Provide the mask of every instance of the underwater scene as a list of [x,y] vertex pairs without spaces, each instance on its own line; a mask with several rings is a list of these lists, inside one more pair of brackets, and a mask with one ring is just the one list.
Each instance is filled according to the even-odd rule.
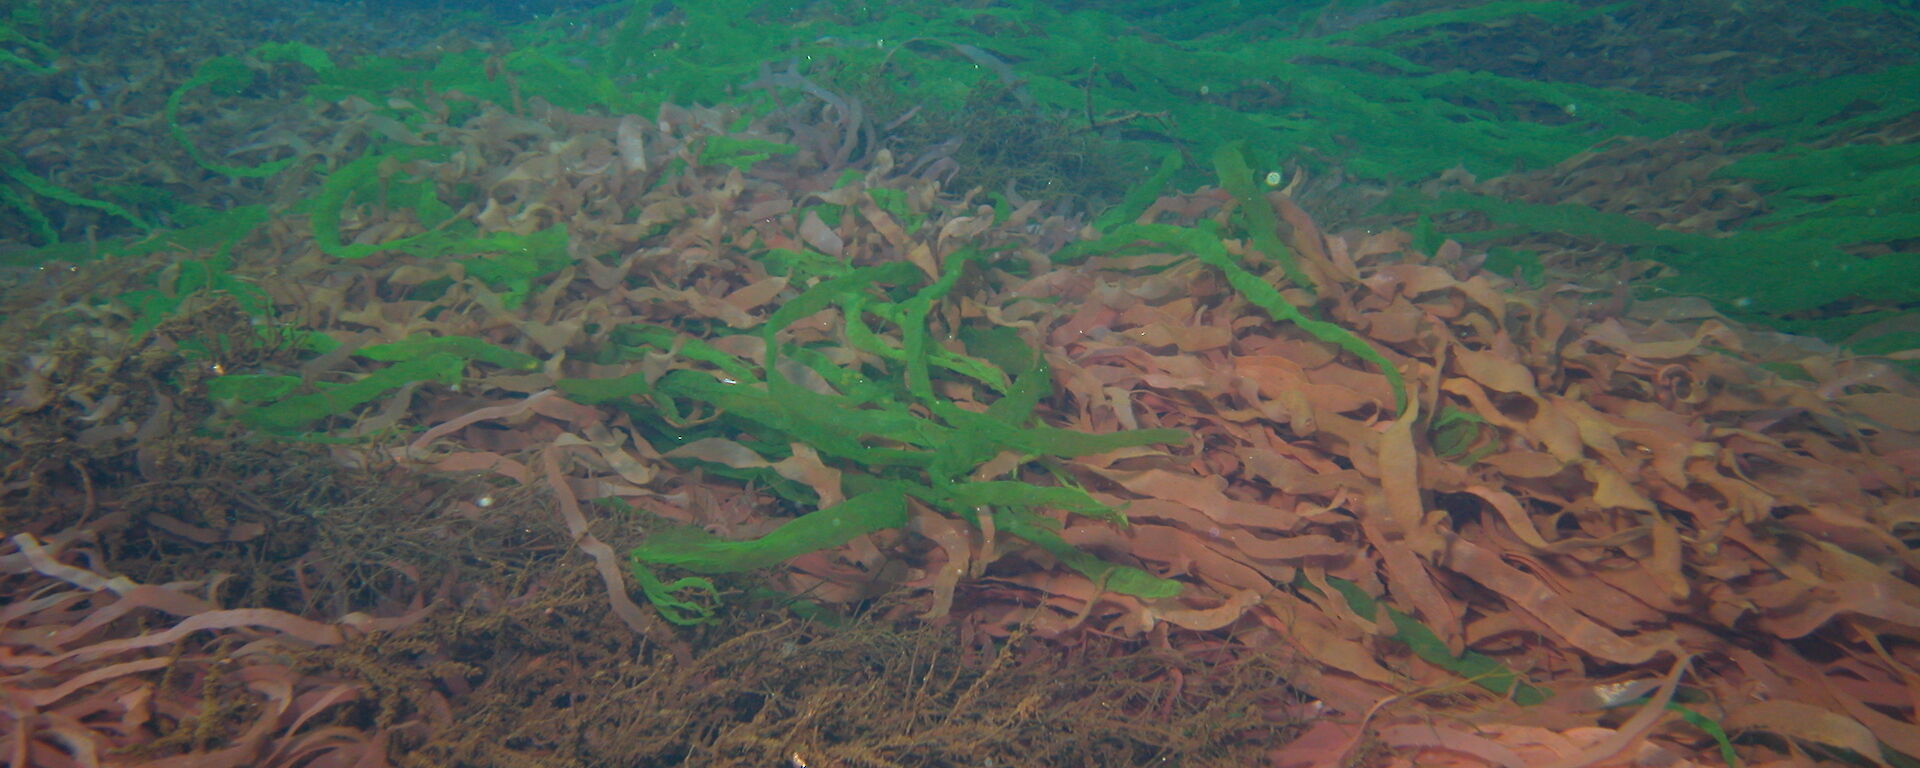
[[1886,0],[938,0],[395,0],[0,0],[0,764],[8,768],[736,767],[783,768],[1255,767],[1338,768],[1920,767],[1920,2]]

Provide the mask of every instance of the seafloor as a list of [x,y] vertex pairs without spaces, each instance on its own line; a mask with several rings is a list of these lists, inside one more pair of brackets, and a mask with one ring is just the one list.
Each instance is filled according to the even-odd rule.
[[8,766],[1504,766],[1920,766],[1920,384],[1920,11],[1896,2],[768,3],[347,4],[255,1],[49,2],[0,4],[0,759]]

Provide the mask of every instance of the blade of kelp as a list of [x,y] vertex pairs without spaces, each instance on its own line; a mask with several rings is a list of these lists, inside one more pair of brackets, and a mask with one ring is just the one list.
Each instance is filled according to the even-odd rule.
[[1102,434],[1085,433],[1072,430],[1043,426],[1029,428],[1028,433],[1034,453],[1060,457],[1070,457],[1100,454],[1124,448],[1158,444],[1184,442],[1191,434],[1184,430],[1167,428],[1144,429]]
[[[657,392],[646,373],[634,373],[618,377],[599,379],[560,379],[554,386],[571,400],[585,404],[610,404],[624,411],[655,445],[684,445],[704,438],[721,437],[748,444],[752,449],[765,455],[786,450],[788,435],[781,433],[767,434],[764,439],[754,440],[740,433],[738,420],[726,416],[718,420],[701,419],[699,424],[691,423],[688,415],[682,413],[674,394]],[[793,502],[810,505],[817,501],[810,492],[803,494],[791,493],[797,486],[778,474],[761,469],[741,470],[716,465],[708,468],[712,474],[745,480],[752,479]]]
[[909,234],[915,234],[926,222],[926,216],[913,210],[908,194],[901,190],[879,187],[867,189],[867,195],[881,211],[895,218],[903,230]]
[[608,109],[610,114],[632,114],[650,112],[654,105],[643,106],[644,95],[616,81],[606,73],[593,71],[560,55],[552,46],[543,46],[516,49],[504,57],[503,68],[512,73],[525,93],[538,93],[550,103],[565,109],[578,111],[598,107]]
[[1158,199],[1162,191],[1184,164],[1183,156],[1179,150],[1167,152],[1155,173],[1143,182],[1131,188],[1119,204],[1098,216],[1094,224],[1096,231],[1109,231],[1115,227],[1133,222],[1141,215]]
[[693,399],[708,404],[735,418],[758,424],[786,436],[805,441],[824,454],[870,466],[924,467],[932,458],[926,451],[869,447],[862,443],[863,438],[877,436],[923,449],[942,437],[946,431],[903,411],[895,412],[860,407],[857,403],[811,392],[787,382],[785,391],[770,383],[766,391],[750,386],[724,384],[705,373],[679,369],[662,377],[656,385],[656,394]]
[[916,282],[919,276],[919,269],[908,262],[891,262],[886,264],[857,269],[845,275],[824,280],[814,285],[783,304],[770,315],[761,331],[767,343],[769,361],[780,352],[775,338],[778,332],[799,319],[813,315],[830,307],[843,296],[857,294],[879,284],[898,284]]
[[1170,598],[1179,595],[1183,587],[1180,582],[1158,577],[1138,568],[1110,563],[1074,547],[1046,525],[1051,522],[1020,508],[1002,508],[993,510],[993,519],[997,530],[1030,542],[1051,554],[1062,563],[1092,580],[1098,587],[1118,593],[1148,599]]
[[797,153],[797,146],[751,137],[741,137],[722,134],[707,137],[698,156],[698,164],[703,165],[723,165],[739,169],[744,173],[750,170],[753,165],[776,154],[783,155]]
[[1017,335],[1012,343],[1019,344],[1027,354],[1023,364],[1005,395],[988,405],[984,415],[997,421],[1010,425],[1017,426],[1029,420],[1041,399],[1052,392],[1052,381],[1049,368],[1044,359],[1018,340]]
[[[932,393],[929,359],[933,348],[925,322],[935,303],[945,298],[965,272],[968,264],[982,257],[978,252],[962,251],[950,256],[939,279],[902,304],[902,344],[907,366],[907,387],[910,393],[955,430],[954,438],[940,444],[928,471],[936,485],[945,484],[1006,448],[1030,454],[1062,455],[1048,449],[1062,442],[1056,439],[1065,430],[1029,429],[1016,426],[1026,421],[1040,394],[1030,389],[1001,409],[984,414],[962,409]],[[1173,430],[1142,430],[1129,433],[1115,433],[1125,445],[1137,445],[1185,439],[1185,433]],[[1044,366],[1038,365],[1025,377],[1030,388],[1046,383]],[[1116,435],[1084,435],[1089,438],[1113,439]]]
[[[984,414],[958,408],[932,394],[929,358],[933,349],[925,323],[934,302],[948,294],[963,272],[962,260],[950,261],[941,279],[902,304],[898,324],[902,334],[902,348],[886,356],[907,363],[907,389],[953,429],[955,438],[940,443],[940,453],[931,466],[937,479],[960,475],[1004,448],[1030,454],[1068,457],[1100,453],[1125,447],[1183,441],[1188,435],[1182,430],[1152,429],[1098,435],[1043,426],[1025,427],[1040,399],[1052,391],[1052,379],[1043,358],[1028,349],[1025,370],[1005,390],[1006,394],[989,405]],[[884,317],[887,313],[875,308],[867,308]]]
[[355,381],[342,384],[317,384],[320,391],[288,398],[273,404],[241,412],[241,419],[252,427],[272,432],[296,432],[330,416],[341,415],[391,390],[419,381],[431,381],[451,386],[460,382],[467,360],[453,354],[439,352],[421,358],[400,362],[370,373]]
[[1039,486],[1019,481],[981,481],[955,484],[939,491],[942,501],[959,511],[968,511],[981,507],[1049,507],[1125,526],[1128,522],[1118,509],[1101,503],[1081,488],[1070,486]]
[[758,382],[759,378],[752,368],[734,356],[722,351],[703,340],[690,336],[668,327],[637,323],[617,326],[609,331],[609,340],[625,354],[635,358],[641,357],[648,347],[663,352],[674,352],[685,359],[712,364],[737,382]]
[[502,231],[478,237],[450,239],[427,248],[428,241],[422,240],[406,248],[420,256],[436,256],[446,253],[466,253],[479,252],[486,255],[457,260],[467,275],[477,278],[499,294],[504,308],[518,309],[533,292],[534,281],[560,271],[573,262],[568,250],[567,227],[564,223],[526,234]]
[[900,323],[903,351],[906,358],[908,391],[923,402],[932,406],[937,399],[931,390],[929,340],[926,321],[934,304],[944,298],[958,282],[969,264],[981,258],[981,254],[971,249],[963,249],[948,256],[940,277],[902,304]]
[[[1114,447],[1186,438],[1178,430],[1150,430],[1110,435],[1089,435],[1048,428],[1021,428],[1051,382],[1044,365],[1029,365],[1018,384],[1003,387],[1019,395],[1001,398],[1006,404],[985,414],[965,410],[935,395],[931,385],[932,349],[926,324],[933,305],[953,289],[973,255],[959,254],[949,260],[941,277],[898,305],[886,306],[868,298],[870,289],[880,284],[905,284],[921,280],[918,269],[903,262],[863,269],[819,283],[775,311],[763,329],[769,351],[766,390],[718,384],[706,374],[676,371],[661,380],[659,390],[689,393],[729,413],[806,441],[823,454],[858,461],[871,468],[888,464],[925,468],[924,483],[848,475],[848,490],[869,493],[902,489],[964,519],[972,519],[971,510],[998,502],[1023,504],[995,513],[1019,518],[1027,505],[1054,504],[1089,515],[1117,519],[1119,515],[1076,488],[1034,486],[1023,483],[966,484],[953,482],[1004,449],[1043,454],[1050,447],[1110,450]],[[837,303],[849,317],[865,312],[894,321],[902,333],[902,348],[879,353],[884,359],[905,363],[907,395],[922,402],[943,424],[913,416],[905,404],[887,395],[883,408],[862,408],[853,399],[811,392],[788,380],[773,363],[783,351],[777,340],[778,330]],[[1153,597],[1178,594],[1179,585],[1077,550],[1037,523],[1014,522],[1032,535],[1028,539],[1075,569],[1119,592]],[[919,447],[919,451],[892,451],[893,462],[867,459],[876,450],[859,443],[863,436],[875,436]],[[883,344],[875,334],[868,343]]]
[[265,205],[243,206],[219,211],[193,206],[181,206],[171,216],[172,229],[157,229],[140,235],[106,239],[92,242],[60,243],[49,225],[44,231],[36,218],[38,212],[26,200],[14,195],[12,186],[0,185],[0,204],[21,206],[35,235],[45,235],[46,245],[37,248],[0,251],[0,265],[37,265],[50,260],[75,261],[128,256],[139,256],[158,252],[179,253],[215,251],[228,252],[237,240],[249,234],[269,218],[268,209]]
[[1522,13],[1553,23],[1562,23],[1583,19],[1600,12],[1569,3],[1541,2],[1534,0],[1501,0],[1463,9],[1452,9],[1387,17],[1326,35],[1320,41],[1348,44],[1368,42],[1417,30],[1452,25],[1463,26],[1500,20]]
[[[1663,249],[1657,258],[1678,269],[1676,274],[1658,279],[1654,284],[1681,294],[1705,296],[1725,303],[1745,300],[1777,326],[1788,315],[1811,311],[1838,302],[1899,304],[1916,300],[1913,260],[1892,253],[1858,260],[1847,255],[1835,239],[1810,234],[1801,238],[1783,236],[1781,228],[1759,230],[1748,229],[1720,236],[1665,230],[1620,214],[1598,211],[1582,205],[1514,202],[1474,194],[1448,193],[1426,201],[1415,195],[1395,195],[1383,203],[1379,211],[1432,213],[1469,211],[1481,214],[1505,228],[1458,235],[1454,239],[1483,239],[1523,232],[1555,232],[1622,245]],[[1809,263],[1845,264],[1847,268],[1808,270]],[[1852,232],[1856,229],[1842,227],[1833,232]],[[1912,226],[1903,220],[1895,226]]]
[[385,198],[389,205],[413,208],[425,232],[380,243],[345,243],[339,230],[341,211],[355,195],[382,190],[381,165],[389,161],[400,163],[422,160],[439,161],[452,155],[452,147],[436,146],[400,147],[364,155],[331,172],[323,183],[320,192],[300,209],[308,212],[316,244],[329,256],[353,260],[384,251],[401,251],[420,256],[437,256],[453,253],[485,253],[497,255],[462,261],[469,273],[488,281],[491,288],[523,297],[531,279],[560,269],[571,260],[565,254],[566,237],[564,224],[525,235],[506,231],[477,235],[471,222],[447,221],[453,209],[437,198],[438,185],[430,179],[407,183],[391,179],[384,182]]
[[927,464],[927,477],[938,491],[996,454],[996,445],[1005,445],[1020,438],[1020,427],[959,408],[933,393],[933,375],[927,361],[931,345],[927,339],[927,315],[933,311],[933,303],[947,297],[978,253],[971,250],[951,254],[939,278],[900,304],[900,350],[906,362],[906,391],[955,429],[952,438],[934,448],[933,463]]
[[[52,62],[60,58],[60,53],[55,49],[37,40],[31,38],[5,23],[0,23],[0,42],[9,46],[18,46],[32,52],[45,61]],[[6,47],[0,47],[0,63],[12,64],[23,68],[34,74],[49,74],[59,71],[53,64],[41,64],[18,54]]]
[[[194,76],[177,88],[169,95],[163,113],[171,136],[184,147],[191,159],[204,168],[221,174],[238,178],[262,178],[275,175],[299,158],[289,157],[255,166],[234,166],[218,163],[210,158],[193,142],[177,119],[185,96],[194,89],[205,86],[211,89],[237,92],[253,82],[255,73],[236,57],[220,56],[203,62],[196,68]],[[283,60],[299,62],[317,73],[324,73],[333,69],[333,63],[324,51],[301,43],[270,43],[255,48],[247,54],[263,61]]]
[[[13,188],[5,185],[0,185],[0,202],[18,211],[27,221],[29,229],[37,236],[42,247],[59,245],[60,241],[57,231],[45,214],[19,193],[15,192]],[[5,258],[11,254],[0,254],[1,263],[16,263],[17,259]]]
[[650,395],[655,392],[645,373],[634,373],[618,377],[582,379],[572,378],[558,380],[554,386],[569,399],[585,404],[613,403]]
[[869,302],[859,297],[850,297],[842,301],[842,306],[845,313],[845,326],[849,344],[854,349],[897,362],[905,362],[905,351],[889,344],[867,324],[865,316],[869,313]]
[[[235,262],[228,247],[222,247],[214,254],[202,259],[191,259],[178,262],[177,269],[170,270],[175,277],[168,292],[177,297],[186,297],[203,291],[231,297],[245,313],[256,318],[268,318],[272,302],[267,292],[250,280],[234,276]],[[169,271],[163,270],[161,274],[166,275]]]
[[232,400],[249,404],[271,402],[287,396],[299,388],[304,381],[296,376],[260,374],[236,374],[216,377],[207,381],[208,396],[217,400]]
[[1118,448],[1184,441],[1189,433],[1173,429],[1146,429],[1103,434],[1093,434],[1044,426],[1025,427],[1039,399],[1052,385],[1045,363],[1034,364],[1014,388],[1019,393],[998,399],[983,413],[963,409],[941,398],[930,398],[924,405],[951,428],[950,437],[936,444],[935,456],[928,468],[929,479],[937,486],[947,485],[1005,449],[1029,456],[1068,457],[1110,451]]
[[1094,241],[1083,242],[1062,250],[1058,260],[1074,260],[1089,254],[1112,251],[1141,242],[1150,242],[1181,249],[1222,272],[1230,284],[1250,302],[1266,311],[1273,319],[1293,323],[1321,341],[1332,344],[1376,365],[1388,380],[1394,395],[1396,414],[1404,413],[1407,404],[1404,380],[1398,370],[1378,351],[1352,332],[1336,324],[1309,317],[1290,303],[1273,287],[1235,262],[1217,235],[1200,229],[1158,224],[1130,224]]
[[1032,456],[1069,457],[1102,453],[1126,447],[1183,442],[1189,433],[1175,429],[1145,429],[1102,434],[1094,434],[1045,426],[1017,427],[1002,414],[976,413],[940,400],[928,407],[952,428],[952,436],[939,444],[929,472],[936,483],[944,483],[966,474],[1004,449]]
[[[1339,592],[1356,614],[1371,619],[1379,608],[1384,608],[1396,631],[1392,638],[1406,646],[1427,662],[1460,676],[1473,684],[1498,695],[1510,696],[1515,703],[1528,706],[1546,701],[1550,696],[1546,690],[1533,686],[1499,661],[1474,651],[1467,651],[1458,656],[1453,655],[1445,643],[1429,628],[1411,616],[1388,606],[1381,606],[1369,595],[1352,582],[1329,576],[1326,582]],[[1311,584],[1302,580],[1296,583],[1304,589],[1315,590]]]
[[529,371],[539,369],[539,360],[529,355],[509,350],[473,337],[459,336],[435,336],[416,334],[400,341],[366,346],[354,351],[356,356],[386,362],[394,362],[418,358],[444,352],[470,360],[487,363],[510,369]]
[[[15,161],[11,153],[0,152],[0,165],[5,174],[35,195],[69,205],[96,209],[127,221],[143,231],[152,232],[154,227],[115,203],[87,198],[57,185],[31,172]],[[49,226],[45,233],[50,245],[57,240]],[[31,207],[23,201],[14,205],[24,210]]]
[[[1706,733],[1715,741],[1722,761],[1733,768],[1739,768],[1743,764],[1723,728],[1715,721],[1678,703],[1670,701],[1664,707],[1669,711],[1674,712],[1689,724]],[[1644,698],[1627,703],[1643,703],[1648,699]]]
[[1409,233],[1411,240],[1410,245],[1416,252],[1431,257],[1436,255],[1440,247],[1444,244],[1445,238],[1437,229],[1433,223],[1431,216],[1423,214],[1419,216]]
[[[855,348],[897,362],[907,363],[910,358],[905,349],[892,346],[866,324],[864,315],[871,314],[904,329],[908,327],[903,305],[878,305],[859,297],[848,297],[842,302],[849,344]],[[927,348],[927,363],[970,378],[997,392],[1005,392],[1009,385],[1005,370],[985,361],[958,354],[936,346]]]
[[879,407],[889,407],[897,403],[896,391],[867,376],[860,371],[840,364],[819,350],[807,348],[785,350],[784,358],[799,363],[812,370],[837,392],[844,396],[849,403]]
[[[663,582],[649,569],[630,561],[630,569],[649,602],[665,620],[677,625],[690,626],[708,622],[713,618],[714,610],[720,599],[720,592],[711,580],[701,577],[683,577],[670,582]],[[707,593],[710,603],[699,603],[680,598],[680,593],[691,590]]]
[[284,432],[295,431],[323,418],[342,414],[386,392],[417,381],[434,381],[448,385],[458,384],[468,363],[478,361],[525,370],[537,369],[538,361],[532,357],[509,351],[470,337],[442,337],[414,336],[400,342],[370,346],[355,353],[369,359],[398,361],[391,365],[347,384],[317,383],[318,392],[292,397],[242,413],[242,419],[252,426],[270,431]]
[[[1027,344],[1016,329],[1004,326],[982,326],[970,323],[958,329],[955,334],[970,354],[997,367],[1007,374],[1018,377],[1027,373],[1041,358],[1038,352]],[[1036,390],[1042,394],[1050,390],[1044,380]],[[1014,397],[1014,392],[1008,391],[1008,398]]]
[[679,527],[654,534],[630,552],[630,567],[646,596],[669,621],[684,625],[703,623],[712,617],[712,606],[681,600],[676,593],[691,588],[709,593],[717,604],[719,591],[709,579],[691,576],[664,583],[651,571],[653,566],[676,567],[702,574],[736,573],[770,567],[807,553],[839,546],[857,536],[906,525],[905,497],[898,486],[890,485],[855,496],[834,506],[800,516],[760,538],[746,541],[725,541],[699,528]]
[[305,207],[310,213],[309,220],[316,244],[326,255],[344,259],[359,259],[377,252],[382,246],[374,244],[346,244],[339,232],[340,211],[354,192],[375,182],[379,165],[387,155],[370,152],[337,168],[327,175],[318,194]]
[[668,566],[708,575],[745,572],[774,566],[804,554],[839,546],[857,536],[906,525],[907,517],[904,492],[898,484],[863,493],[838,504],[795,517],[764,536],[746,541],[727,541],[696,527],[678,527],[652,534],[630,554],[636,564]]
[[1760,128],[1740,141],[1751,142],[1766,136],[1796,148],[1815,143],[1822,138],[1841,135],[1862,127],[1882,124],[1910,113],[1917,106],[1908,84],[1920,75],[1920,65],[1911,64],[1819,79],[1786,78],[1754,84],[1740,100],[1738,108],[1727,107],[1711,111],[1713,122],[1732,127]]
[[1213,159],[1220,183],[1240,204],[1240,210],[1247,220],[1249,235],[1256,249],[1278,262],[1291,282],[1312,294],[1317,293],[1319,287],[1301,270],[1293,253],[1278,238],[1279,223],[1272,206],[1257,190],[1252,179],[1252,172],[1245,158],[1245,141],[1233,141],[1216,149]]
[[798,277],[808,275],[829,278],[843,276],[853,269],[841,260],[809,250],[799,251],[781,248],[771,248],[753,258],[765,265],[769,274],[773,275]]
[[1482,444],[1482,438],[1489,434],[1485,419],[1472,412],[1449,406],[1441,406],[1427,427],[1429,444],[1437,457],[1469,467],[1501,447],[1498,442],[1489,440]]
[[823,280],[773,311],[761,331],[767,346],[766,391],[746,394],[718,392],[709,376],[706,382],[669,374],[675,385],[719,407],[810,442],[823,453],[868,464],[924,466],[932,457],[924,453],[871,448],[861,444],[862,437],[877,437],[925,448],[938,444],[951,431],[908,413],[900,404],[891,409],[864,407],[853,399],[812,392],[785,378],[776,364],[782,350],[776,334],[793,322],[825,310],[847,297],[856,297],[879,285],[917,282],[919,269],[906,262],[895,262],[858,269],[844,276]]
[[266,297],[256,285],[235,278],[230,274],[233,264],[230,256],[223,250],[210,258],[182,261],[173,269],[163,270],[154,277],[155,287],[125,291],[113,299],[134,310],[133,320],[129,327],[129,338],[141,338],[172,316],[188,298],[202,291],[231,296],[245,312],[256,317],[265,317]]

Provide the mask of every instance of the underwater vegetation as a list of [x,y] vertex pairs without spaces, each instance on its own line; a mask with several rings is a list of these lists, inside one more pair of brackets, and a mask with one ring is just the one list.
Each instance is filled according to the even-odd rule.
[[[774,8],[747,2],[588,8],[512,31],[494,69],[478,45],[480,12],[455,17],[466,29],[436,58],[375,57],[309,81],[306,67],[203,55],[186,84],[115,72],[127,84],[52,76],[48,35],[77,36],[79,29],[46,29],[24,5],[5,29],[6,68],[44,76],[16,81],[16,93],[59,80],[56,99],[159,113],[152,100],[165,93],[169,124],[243,92],[258,100],[273,78],[283,99],[369,96],[416,76],[458,91],[505,99],[510,83],[559,106],[630,110],[660,103],[717,103],[764,70],[772,82],[801,61],[810,78],[862,99],[893,140],[938,153],[922,160],[993,194],[1039,194],[1095,206],[1115,202],[1171,149],[1186,156],[1175,185],[1199,183],[1213,146],[1248,140],[1255,166],[1305,174],[1339,218],[1408,225],[1417,214],[1518,268],[1577,244],[1586,270],[1635,276],[1636,291],[1708,297],[1729,314],[1881,353],[1911,349],[1913,204],[1910,118],[1914,13],[1889,3],[1835,2],[1801,6],[1723,2],[1654,8],[1531,2],[1452,5],[1443,2],[1131,4],[1094,9],[1036,6],[865,5],[836,3]],[[111,232],[138,232],[154,218],[195,223],[191,171],[176,161],[138,173],[88,171],[75,150],[20,127],[18,144],[39,156],[6,156],[0,229],[14,243],[43,245]],[[220,142],[200,127],[201,143],[285,160],[331,149],[310,138],[289,147],[287,130],[253,125],[256,141]],[[208,159],[192,139],[142,150],[218,173],[240,167]],[[358,54],[378,41],[344,32],[311,41]],[[72,24],[107,25],[111,11],[89,11]],[[56,165],[82,184],[44,177]],[[1642,169],[1622,177],[1620,163],[1631,156]],[[1796,279],[1810,264],[1822,279]]]
[[1912,140],[1915,12],[1894,3],[768,3],[588,4],[512,26],[484,13],[229,1],[175,13],[141,4],[11,4],[0,34],[8,142],[0,156],[0,468],[0,677],[14,762],[38,765],[1625,765],[1914,764],[1920,433]]

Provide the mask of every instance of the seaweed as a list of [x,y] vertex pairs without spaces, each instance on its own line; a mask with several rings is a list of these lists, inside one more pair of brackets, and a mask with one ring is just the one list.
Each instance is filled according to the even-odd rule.
[[[733,364],[724,380],[693,371],[672,371],[651,387],[629,378],[625,387],[593,393],[596,399],[646,393],[655,400],[683,398],[710,406],[721,418],[716,436],[732,436],[725,425],[735,421],[770,445],[799,440],[829,459],[845,460],[846,486],[858,493],[847,501],[803,515],[756,539],[723,543],[698,532],[684,532],[631,551],[634,569],[676,565],[700,573],[729,573],[760,568],[841,543],[854,536],[904,524],[903,498],[911,496],[958,519],[971,520],[975,509],[989,508],[1006,517],[1004,530],[1032,542],[1119,593],[1161,598],[1179,592],[1178,583],[1076,551],[1037,523],[1026,510],[1041,506],[1125,522],[1079,489],[1014,482],[962,482],[958,479],[1005,449],[1032,456],[1070,456],[1184,439],[1178,429],[1095,435],[1044,427],[1025,427],[1049,377],[1044,365],[1030,361],[1009,386],[1007,374],[979,359],[930,350],[926,329],[931,308],[951,291],[977,255],[955,254],[939,278],[894,305],[872,296],[873,289],[920,280],[920,270],[905,262],[888,263],[825,279],[781,305],[758,330],[768,349],[764,378]],[[837,305],[850,317],[863,313],[892,318],[903,340],[886,374],[862,376],[863,392],[853,395],[824,394],[800,387],[780,371],[781,355],[805,355],[806,349],[788,349],[778,336],[791,322]],[[957,408],[932,392],[932,371],[937,358],[946,358],[940,366],[986,383],[998,381],[1006,393],[981,414]],[[655,601],[670,599],[670,589],[650,572],[637,577]],[[696,621],[705,618],[667,602],[670,621]],[[655,330],[648,340],[664,349],[688,349]],[[565,386],[584,395],[609,385],[580,382]],[[694,359],[713,360],[713,352],[692,346]],[[935,418],[916,416],[916,404]]]
[[[788,5],[732,0],[703,4],[622,3],[414,57],[275,43],[157,80],[179,169],[220,185],[64,187],[72,177],[10,161],[0,200],[37,248],[6,248],[18,278],[5,435],[9,520],[43,527],[2,542],[23,624],[80,628],[15,655],[48,660],[44,676],[16,681],[34,713],[84,724],[23,746],[53,755],[143,738],[157,760],[213,760],[225,734],[270,734],[272,753],[335,762],[803,763],[1038,762],[1364,763],[1355,744],[1549,764],[1547,734],[1501,720],[1553,691],[1588,695],[1672,659],[1662,691],[1603,739],[1642,741],[1663,710],[1701,730],[1696,755],[1808,751],[1905,766],[1893,743],[1911,716],[1880,636],[1912,627],[1901,573],[1914,390],[1874,361],[1812,349],[1773,350],[1737,321],[1661,323],[1566,298],[1604,282],[1569,240],[1664,265],[1618,292],[1706,294],[1731,315],[1849,340],[1855,353],[1912,357],[1915,154],[1904,140],[1906,66],[1804,82],[1747,82],[1703,96],[1542,75],[1564,65],[1527,44],[1648,21],[1644,7],[1558,3],[1204,3]],[[1743,158],[1683,180],[1754,206],[1748,215],[1689,224],[1634,207],[1541,193],[1611,148],[1696,129]],[[283,61],[314,70],[303,92],[335,140],[305,165],[221,166],[178,122],[196,93],[244,93]],[[1412,231],[1323,236],[1351,256],[1352,270],[1303,270],[1305,222],[1284,231],[1255,170],[1286,169],[1294,201],[1410,225]],[[389,498],[345,517],[279,486],[278,473],[336,466],[298,443],[335,442]],[[1004,163],[984,194],[948,187],[942,131],[967,121]],[[1670,699],[1696,651],[1707,691],[1768,684],[1767,701]],[[664,175],[634,174],[609,127],[633,116]],[[909,614],[954,617],[942,646],[865,623]],[[1307,739],[1272,731],[1304,696],[1363,719],[1316,718]],[[1136,679],[1083,681],[1110,656],[1144,664]],[[211,554],[238,577],[168,578]],[[1851,1],[1820,8],[1913,20],[1891,4]],[[1553,728],[1594,725],[1592,715],[1530,710]],[[229,656],[275,685],[234,688]],[[1004,686],[1059,658],[1053,685]],[[516,202],[551,225],[501,226]],[[497,169],[550,168],[497,190]],[[1219,189],[1163,197],[1211,172]],[[0,31],[0,52],[48,54]],[[1375,191],[1430,181],[1373,209]],[[200,719],[153,721],[143,701]],[[297,724],[252,719],[304,706]],[[1405,377],[1425,381],[1416,421]],[[382,443],[424,429],[402,452]]]
[[717,164],[736,168],[743,171],[750,170],[754,164],[777,154],[791,154],[799,150],[793,145],[754,138],[742,138],[726,135],[707,137],[698,157],[701,164]]
[[1290,302],[1274,287],[1239,265],[1228,252],[1218,235],[1198,228],[1156,224],[1131,224],[1116,229],[1097,240],[1074,244],[1055,255],[1057,261],[1073,261],[1094,253],[1110,252],[1141,242],[1157,243],[1174,247],[1221,272],[1231,286],[1275,320],[1293,324],[1319,340],[1333,345],[1377,366],[1392,388],[1394,399],[1393,413],[1404,413],[1408,405],[1405,382],[1400,373],[1384,355],[1352,332],[1334,323],[1311,317]]
[[516,370],[533,370],[538,368],[539,360],[529,355],[505,349],[473,337],[416,335],[395,342],[365,346],[355,351],[356,356],[384,362],[395,362],[444,352],[477,362],[481,362]]
[[[33,74],[51,74],[57,71],[52,62],[59,55],[57,50],[29,36],[11,24],[0,22],[0,64],[14,66]],[[16,47],[27,52],[27,56],[15,51]]]
[[[1496,659],[1477,652],[1454,653],[1431,629],[1417,619],[1391,606],[1381,604],[1352,582],[1328,576],[1327,581],[1358,615],[1370,618],[1383,610],[1394,629],[1393,639],[1405,645],[1417,655],[1436,666],[1454,673],[1469,682],[1499,696],[1510,697],[1517,705],[1528,706],[1540,704],[1550,699],[1550,691],[1533,685]],[[1318,593],[1318,588],[1302,580],[1295,587]]]
[[313,382],[310,386],[314,391],[295,395],[241,411],[240,418],[243,423],[270,433],[293,435],[309,430],[315,423],[331,417],[348,414],[359,406],[391,391],[416,382],[435,382],[449,386],[458,384],[469,361],[458,355],[446,352],[437,352],[426,356],[402,361],[367,373],[351,381],[342,383]]
[[[166,101],[163,116],[170,133],[198,165],[216,173],[239,178],[264,178],[277,175],[299,158],[289,157],[252,166],[235,166],[214,161],[200,149],[178,120],[185,97],[202,86],[220,95],[234,95],[248,87],[255,78],[254,70],[237,57],[221,56],[202,62],[195,70],[194,75],[174,90]],[[289,61],[299,63],[318,74],[333,70],[333,63],[326,53],[314,47],[297,43],[267,43],[254,48],[248,55],[262,61]]]
[[[57,185],[45,178],[30,171],[10,152],[0,151],[0,172],[33,194],[48,200],[78,207],[91,208],[119,218],[144,231],[151,231],[153,226],[118,204],[102,200],[91,199]],[[4,201],[28,217],[34,228],[42,236],[45,245],[57,245],[59,241],[57,233],[42,213],[23,197],[8,191]]]

